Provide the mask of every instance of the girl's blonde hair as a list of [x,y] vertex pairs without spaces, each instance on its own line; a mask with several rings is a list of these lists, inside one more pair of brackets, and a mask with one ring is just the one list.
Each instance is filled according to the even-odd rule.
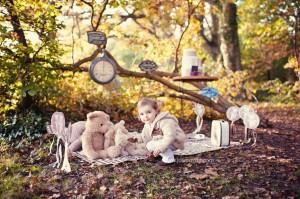
[[158,112],[162,111],[161,110],[162,104],[162,102],[151,98],[145,97],[141,99],[140,99],[137,104],[137,107],[138,109],[143,106],[148,105],[149,105]]

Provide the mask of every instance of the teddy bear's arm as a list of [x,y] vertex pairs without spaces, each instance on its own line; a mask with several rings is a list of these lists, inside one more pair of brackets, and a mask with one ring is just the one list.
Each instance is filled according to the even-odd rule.
[[71,152],[74,152],[80,150],[80,149],[82,146],[82,144],[81,137],[78,138],[70,144],[69,148]]
[[109,129],[104,135],[104,149],[106,149],[110,146],[113,146],[114,144],[115,129],[113,128]]
[[97,151],[94,149],[93,142],[93,136],[92,134],[88,132],[84,132],[82,136],[82,147],[84,155],[86,155],[88,159],[92,160],[100,158],[105,158],[107,157],[107,153],[106,150],[101,150]]
[[137,139],[137,143],[143,143],[142,134],[137,132],[129,132],[128,135],[129,140],[130,138],[135,139]]

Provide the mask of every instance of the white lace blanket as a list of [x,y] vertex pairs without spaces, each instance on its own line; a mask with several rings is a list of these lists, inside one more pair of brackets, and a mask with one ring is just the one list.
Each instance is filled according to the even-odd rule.
[[[205,137],[204,139],[187,139],[184,150],[178,150],[174,151],[175,156],[176,155],[181,156],[193,155],[205,152],[218,150],[223,149],[228,147],[220,147],[214,146],[212,145],[209,137]],[[93,161],[89,161],[86,157],[79,152],[75,152],[74,155],[79,158],[90,163],[92,163],[98,165],[104,165],[117,164],[128,161],[135,161],[139,160],[146,159],[146,156],[125,156],[112,159],[98,159]],[[231,142],[229,147],[230,147],[238,145],[240,144],[237,142]]]

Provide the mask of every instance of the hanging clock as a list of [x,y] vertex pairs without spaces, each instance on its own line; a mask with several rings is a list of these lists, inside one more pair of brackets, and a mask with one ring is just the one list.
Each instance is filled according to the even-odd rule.
[[115,78],[116,74],[116,63],[106,55],[105,51],[104,50],[103,56],[97,58],[93,60],[89,69],[89,72],[91,79],[100,84],[105,84],[109,83]]

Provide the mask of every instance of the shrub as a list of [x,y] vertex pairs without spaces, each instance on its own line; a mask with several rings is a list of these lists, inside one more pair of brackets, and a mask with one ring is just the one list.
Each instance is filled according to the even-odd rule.
[[21,113],[17,113],[7,116],[2,124],[0,124],[0,137],[3,138],[7,139],[9,142],[24,138],[26,138],[30,140],[33,140],[40,137],[45,130],[45,121],[42,116],[41,113],[35,112],[37,111],[29,110],[31,111],[26,111]]

